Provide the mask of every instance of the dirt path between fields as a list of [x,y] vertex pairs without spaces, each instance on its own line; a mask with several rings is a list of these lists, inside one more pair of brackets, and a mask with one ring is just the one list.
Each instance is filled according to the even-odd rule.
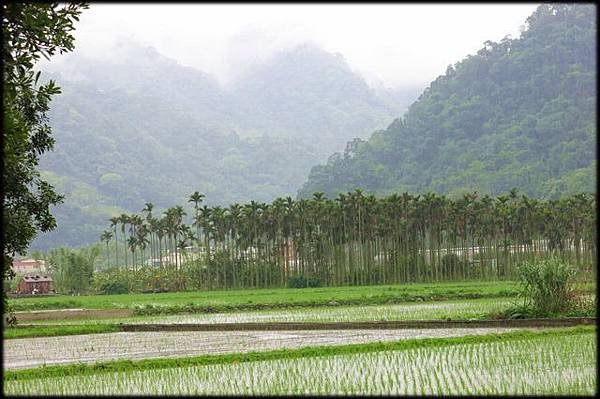
[[277,331],[322,330],[363,330],[376,329],[380,330],[389,329],[445,329],[468,328],[515,328],[538,327],[565,327],[579,325],[589,325],[596,324],[596,319],[591,317],[574,317],[570,318],[542,319],[487,320],[409,320],[387,321],[345,322],[264,322],[258,323],[254,322],[242,323],[203,323],[187,324],[183,323],[163,324],[119,324],[120,330],[130,332],[153,331]]
[[[534,319],[494,320],[412,320],[345,322],[260,322],[226,323],[139,323],[134,324],[122,323],[115,324],[122,332],[171,332],[194,331],[283,331],[338,330],[384,330],[407,329],[449,329],[464,328],[468,329],[493,328],[531,328],[566,327],[580,325],[596,325],[596,318],[590,317],[549,318]],[[21,323],[12,328],[49,327],[56,327],[81,326],[81,324],[25,324]]]

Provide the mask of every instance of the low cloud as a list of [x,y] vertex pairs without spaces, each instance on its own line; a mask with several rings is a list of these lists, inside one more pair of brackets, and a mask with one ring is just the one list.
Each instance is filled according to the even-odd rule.
[[76,31],[76,52],[89,57],[112,59],[120,57],[116,44],[129,40],[154,47],[159,52],[185,65],[197,68],[213,75],[224,85],[241,77],[268,60],[275,52],[306,42],[313,42],[327,51],[341,53],[353,69],[363,74],[369,83],[391,87],[405,86],[430,81],[444,72],[448,64],[456,62],[481,48],[485,40],[499,40],[507,35],[518,36],[520,27],[535,8],[536,4],[441,5],[437,4],[315,5],[215,4],[107,4],[96,3],[83,13]]

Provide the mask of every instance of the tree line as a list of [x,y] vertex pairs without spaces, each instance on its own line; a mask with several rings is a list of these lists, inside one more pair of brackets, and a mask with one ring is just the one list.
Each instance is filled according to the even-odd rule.
[[[146,203],[141,214],[123,214],[110,219],[110,228],[100,236],[105,246],[108,267],[134,272],[147,267],[178,272],[186,271],[187,280],[193,279],[193,286],[199,288],[249,288],[286,286],[291,278],[311,278],[323,285],[359,285],[473,279],[515,279],[517,263],[553,253],[574,264],[583,273],[596,272],[596,194],[583,193],[556,200],[540,200],[521,195],[515,190],[497,197],[469,193],[455,199],[432,193],[417,195],[406,193],[379,198],[358,189],[329,200],[323,193],[315,193],[311,199],[276,198],[271,204],[253,201],[246,204],[233,204],[228,207],[203,205],[204,195],[196,192],[189,197],[190,210],[176,205],[157,216],[152,203]],[[182,279],[180,290],[191,283]]]

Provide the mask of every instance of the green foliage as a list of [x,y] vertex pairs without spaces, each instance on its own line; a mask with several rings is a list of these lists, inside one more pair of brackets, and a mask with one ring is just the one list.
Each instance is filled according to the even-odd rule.
[[11,293],[16,292],[19,284],[22,279],[22,276],[15,276],[15,277],[8,279],[3,280],[3,292],[7,293]]
[[517,318],[556,317],[596,317],[596,296],[577,288],[575,280],[577,269],[555,255],[550,257],[534,261],[523,262],[518,268],[520,288],[519,296],[523,299],[522,304],[515,304],[508,309],[492,316],[498,318]]
[[47,263],[53,280],[53,286],[55,291],[61,293],[75,294],[79,295],[90,290],[94,273],[94,268],[95,260],[99,252],[99,247],[76,250],[62,247],[51,250],[46,258]]
[[292,276],[288,277],[287,283],[287,287],[292,288],[313,288],[321,286],[321,282],[318,278],[314,277],[306,277],[303,275]]
[[193,206],[191,224],[186,223],[187,212],[181,205],[168,208],[160,217],[145,208],[140,215],[123,215],[110,219],[110,228],[101,234],[107,261],[112,256],[117,267],[134,274],[143,270],[149,259],[161,270],[170,267],[180,281],[167,290],[275,287],[292,286],[304,287],[317,282],[323,286],[381,284],[431,281],[517,278],[516,265],[522,261],[542,257],[554,251],[575,264],[583,279],[590,279],[595,274],[596,195],[582,193],[555,200],[537,200],[521,195],[515,190],[495,198],[467,192],[454,198],[428,193],[424,195],[396,194],[381,198],[356,190],[331,200],[316,192],[312,199],[295,201],[290,198],[277,198],[270,204],[253,201],[228,207],[202,205],[202,198],[188,200]]
[[555,198],[583,191],[594,192],[596,179],[596,7],[591,4],[541,4],[527,21],[527,27],[517,39],[505,38],[498,43],[487,41],[482,49],[448,68],[445,74],[433,81],[403,117],[396,120],[384,130],[374,132],[368,141],[356,139],[348,143],[344,154],[333,154],[326,164],[314,166],[308,180],[298,191],[299,198],[308,198],[315,192],[323,192],[331,196],[358,188],[378,194],[406,191],[420,193],[431,191],[450,195],[473,191],[494,196],[515,187],[536,198]]
[[531,262],[524,262],[518,267],[519,276],[519,280],[522,286],[521,296],[525,302],[525,307],[531,307],[536,313],[545,314],[562,313],[569,310],[572,306],[573,294],[573,280],[576,270],[573,266],[556,257],[549,257],[549,258]]
[[110,294],[125,294],[129,293],[129,289],[126,283],[121,281],[109,281],[102,284],[99,290],[101,294],[109,295]]
[[[56,222],[50,211],[50,206],[60,203],[63,198],[55,192],[52,186],[40,177],[38,165],[40,155],[53,149],[54,143],[47,114],[52,96],[61,92],[52,80],[44,85],[37,84],[41,73],[34,71],[34,65],[42,56],[48,59],[57,52],[62,53],[71,51],[74,47],[72,32],[80,14],[88,6],[80,3],[65,4],[53,3],[26,3],[8,2],[2,4],[3,116],[3,164],[2,187],[4,195],[2,220],[4,237],[3,268],[3,279],[12,277],[11,263],[16,254],[24,255],[29,245],[38,231],[47,232],[55,228]],[[5,294],[2,300],[6,306]]]
[[161,292],[167,292],[180,290],[186,286],[187,275],[174,267],[167,267],[160,269],[155,267],[145,266],[132,270],[112,269],[96,272],[93,277],[93,282],[92,284],[93,292],[106,295],[113,294],[137,293],[152,292],[156,293]]

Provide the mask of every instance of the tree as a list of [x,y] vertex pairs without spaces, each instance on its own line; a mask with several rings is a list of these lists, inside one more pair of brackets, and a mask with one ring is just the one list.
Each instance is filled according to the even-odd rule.
[[[35,72],[34,65],[42,56],[48,59],[57,52],[62,53],[73,51],[75,38],[71,34],[82,10],[88,7],[85,3],[62,4],[58,3],[26,3],[8,2],[2,4],[2,28],[3,90],[4,96],[3,109],[4,119],[2,139],[4,148],[2,185],[4,193],[3,227],[4,231],[4,255],[3,277],[11,279],[13,275],[10,265],[17,254],[25,255],[28,246],[38,231],[45,232],[52,230],[57,224],[50,211],[50,206],[61,203],[63,197],[55,192],[52,186],[41,178],[38,169],[39,156],[53,148],[54,143],[48,123],[47,110],[52,96],[61,92],[52,80],[44,85],[38,85],[40,72]],[[8,304],[4,293],[3,300],[6,311]]]
[[105,232],[104,230],[100,237],[102,241],[106,243],[106,248],[107,248],[106,252],[108,261],[108,268],[110,268],[110,258],[109,247],[109,243],[113,236],[113,234],[110,230],[106,230]]
[[152,211],[154,208],[154,204],[149,202],[144,205],[142,212],[146,213],[145,218],[145,222],[148,224],[143,224],[144,227],[142,235],[150,234],[150,239],[147,243],[145,238],[141,241],[145,241],[143,245],[145,249],[145,247],[148,242],[150,245],[150,253],[151,263],[153,266],[155,257],[154,252],[154,229],[155,225],[154,224],[154,220],[152,216]]
[[93,278],[95,261],[98,256],[100,251],[98,246],[91,247],[76,250],[63,247],[56,248],[50,251],[46,259],[52,276],[55,289],[59,292],[73,294],[81,294],[87,292],[89,289]]
[[402,117],[395,120],[385,130],[373,132],[368,141],[351,141],[344,154],[330,157],[326,164],[314,166],[307,181],[298,192],[299,198],[308,198],[316,191],[322,191],[330,196],[359,187],[367,192],[383,195],[393,192],[409,191],[415,193],[459,194],[476,190],[482,194],[499,195],[514,186],[533,198],[556,198],[582,191],[595,192],[596,162],[596,82],[597,78],[596,35],[596,7],[591,4],[541,4],[528,20],[528,27],[518,39],[504,39],[497,43],[487,41],[481,52],[469,56],[448,69],[446,74],[436,78]]
[[125,261],[125,268],[126,270],[128,266],[127,255],[127,241],[126,232],[125,234],[127,224],[131,221],[128,215],[123,213],[118,218],[118,220],[121,225],[121,229],[123,237]]
[[[199,206],[202,202],[205,197],[205,195],[201,194],[197,191],[195,191],[190,197],[188,201],[188,202],[192,202],[194,203],[194,207],[195,213],[194,220],[195,222],[199,220]],[[195,223],[196,230],[197,248],[201,247],[200,246],[200,237],[199,224]]]
[[[596,195],[579,194],[557,200],[535,200],[512,190],[506,195],[495,198],[475,192],[453,197],[441,196],[431,192],[414,195],[406,192],[381,198],[358,189],[330,200],[318,191],[311,199],[276,198],[271,205],[254,201],[244,205],[234,204],[227,208],[219,206],[198,208],[191,227],[182,220],[185,212],[181,206],[169,208],[161,220],[152,219],[149,228],[138,215],[127,216],[131,235],[129,240],[132,256],[138,248],[143,258],[148,228],[156,232],[160,248],[164,236],[165,246],[176,254],[175,266],[169,269],[177,279],[174,289],[184,289],[189,275],[195,288],[219,289],[272,287],[298,284],[303,287],[315,284],[327,286],[389,284],[456,280],[517,278],[515,265],[554,254],[565,261],[573,262],[582,276],[593,276],[596,269]],[[193,232],[193,227],[202,232],[205,247],[211,249],[202,262],[192,262],[186,253],[187,244],[201,241]],[[134,276],[136,270],[126,270]]]
[[110,225],[113,229],[114,230],[115,244],[115,265],[118,269],[119,265],[118,260],[118,243],[117,226],[120,222],[120,218],[115,216],[115,217],[110,218]]

